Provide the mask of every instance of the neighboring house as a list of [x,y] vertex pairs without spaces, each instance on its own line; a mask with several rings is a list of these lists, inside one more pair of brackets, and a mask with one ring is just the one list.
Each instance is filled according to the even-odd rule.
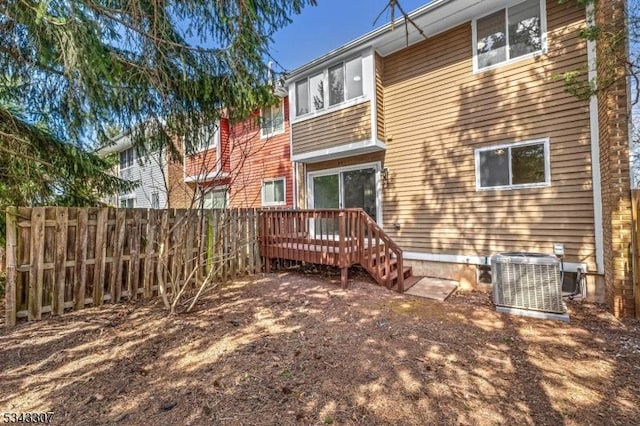
[[127,208],[154,208],[158,209],[173,208],[184,208],[189,206],[191,195],[189,188],[183,182],[182,166],[177,162],[168,160],[165,149],[140,155],[141,150],[134,147],[129,132],[125,132],[114,138],[112,144],[99,150],[99,154],[104,156],[112,154],[117,155],[119,161],[113,172],[123,180],[134,181],[139,183],[134,189],[126,193],[115,194],[107,199],[107,203],[116,207]]
[[242,122],[230,124],[227,119],[221,119],[200,143],[193,149],[193,153],[185,157],[185,181],[195,189],[201,200],[203,208],[244,207],[293,207],[293,178],[290,154],[288,103],[286,98],[278,105],[263,108]]
[[[516,1],[484,0],[437,0],[411,13],[412,21],[425,32],[426,39],[412,26],[397,21],[395,32],[387,24],[291,72],[288,76],[291,128],[291,156],[296,172],[297,207],[305,208],[364,208],[404,250],[405,262],[413,266],[415,274],[451,278],[474,285],[478,266],[487,264],[492,253],[511,251],[553,252],[554,243],[564,244],[566,271],[587,270],[590,294],[603,291],[606,277],[609,303],[619,307],[627,303],[629,279],[611,265],[625,258],[611,233],[613,217],[600,187],[628,192],[628,165],[607,158],[609,139],[603,139],[597,100],[582,101],[565,92],[565,84],[555,75],[575,69],[593,69],[596,47],[579,36],[587,21],[587,11],[575,2],[534,0]],[[612,170],[600,179],[601,160]]]
[[290,131],[288,99],[286,97],[277,105],[263,108],[254,118],[231,126],[230,136],[232,180],[231,191],[231,205],[235,207],[255,207],[288,208],[293,206],[294,185],[290,152]]
[[195,207],[214,208],[224,208],[229,207],[229,188],[230,178],[229,147],[229,125],[227,120],[223,118],[208,128],[203,128],[197,140],[193,143],[185,144],[184,175],[183,179],[195,193]]

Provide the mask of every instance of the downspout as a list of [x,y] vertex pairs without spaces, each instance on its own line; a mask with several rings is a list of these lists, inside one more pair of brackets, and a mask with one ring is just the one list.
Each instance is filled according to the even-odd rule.
[[[603,225],[601,179],[600,156],[599,133],[598,106],[597,96],[595,94],[591,96],[589,103],[590,127],[591,150],[592,172],[592,182],[594,213],[594,223],[596,258],[596,268],[598,274],[604,274],[604,254]],[[596,44],[596,40],[587,40],[588,78],[590,82],[595,82],[597,75]],[[589,3],[586,7],[587,21],[587,26],[594,26],[595,12],[593,3]]]

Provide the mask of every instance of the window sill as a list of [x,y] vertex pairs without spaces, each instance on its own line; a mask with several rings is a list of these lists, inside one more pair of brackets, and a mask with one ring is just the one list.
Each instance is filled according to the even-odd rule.
[[262,130],[260,134],[260,139],[265,139],[277,136],[285,133],[285,129],[283,126],[283,129],[275,132],[264,134],[263,135]]
[[552,186],[550,182],[543,182],[541,183],[528,184],[512,185],[507,185],[491,187],[477,187],[476,190],[478,192],[505,190],[531,189],[532,188],[543,188]]
[[544,49],[538,51],[532,52],[528,54],[511,59],[489,66],[481,68],[478,68],[477,63],[477,55],[474,55],[473,66],[473,74],[479,74],[484,72],[493,70],[513,64],[528,59],[541,57],[547,53],[547,48],[542,48]]
[[303,115],[297,116],[291,120],[291,124],[294,124],[325,115],[337,111],[367,102],[371,100],[369,96],[364,95],[338,104],[337,104],[321,110],[310,113],[307,113]]
[[264,207],[270,207],[285,206],[286,204],[286,202],[282,201],[284,202],[277,202],[267,203],[263,202],[262,205]]

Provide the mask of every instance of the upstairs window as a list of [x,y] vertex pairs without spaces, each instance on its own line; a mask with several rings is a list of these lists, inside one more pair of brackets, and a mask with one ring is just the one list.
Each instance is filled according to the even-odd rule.
[[120,170],[126,169],[133,166],[135,159],[136,155],[135,154],[135,148],[132,147],[120,152],[119,156],[120,160]]
[[318,74],[297,82],[295,87],[296,97],[296,117],[314,112],[323,110],[328,106],[330,107],[363,95],[362,58],[357,58],[352,60],[337,64]]
[[261,109],[261,137],[266,137],[284,132],[284,116],[282,102],[280,105],[272,106]]
[[475,20],[474,30],[476,41],[476,66],[478,70],[489,67],[527,55],[542,51],[543,47],[544,24],[540,0],[527,0]]
[[197,131],[195,138],[196,138],[193,148],[195,153],[201,152],[216,148],[216,136],[218,129],[218,125],[209,125],[203,126]]
[[475,153],[476,161],[476,175],[477,189],[503,189],[546,186],[550,184],[550,168],[548,139],[544,139],[478,149]]

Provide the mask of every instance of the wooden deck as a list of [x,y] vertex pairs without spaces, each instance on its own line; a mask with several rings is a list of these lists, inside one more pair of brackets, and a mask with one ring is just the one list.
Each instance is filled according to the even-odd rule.
[[268,273],[272,259],[284,259],[339,267],[341,271],[341,285],[346,288],[348,267],[358,264],[363,266],[379,284],[404,292],[404,281],[411,276],[411,268],[404,268],[402,262],[402,251],[380,227],[362,209],[349,209],[337,210],[269,210],[261,212],[260,223],[260,249]]

